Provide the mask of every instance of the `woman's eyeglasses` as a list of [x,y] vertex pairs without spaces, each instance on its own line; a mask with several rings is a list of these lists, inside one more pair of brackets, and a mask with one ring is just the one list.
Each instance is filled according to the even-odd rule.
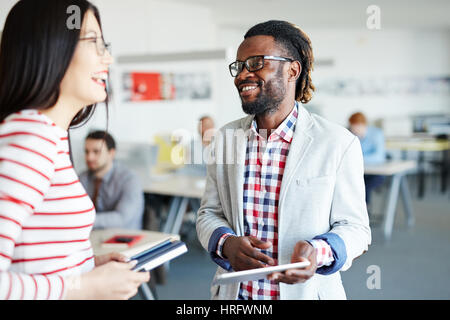
[[105,43],[103,38],[101,37],[88,37],[84,38],[80,38],[80,41],[86,40],[88,41],[95,42],[98,55],[103,57],[107,49],[110,54],[111,52],[111,44],[109,43]]
[[283,57],[273,56],[259,55],[257,56],[252,56],[248,58],[244,61],[235,61],[229,65],[229,70],[232,77],[236,77],[242,71],[244,66],[250,72],[254,72],[259,70],[263,68],[265,60],[269,60],[284,61],[293,62],[294,60],[289,58]]

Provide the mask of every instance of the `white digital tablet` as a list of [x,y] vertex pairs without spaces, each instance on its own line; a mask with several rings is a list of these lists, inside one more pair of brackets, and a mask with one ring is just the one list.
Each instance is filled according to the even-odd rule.
[[309,260],[304,262],[300,262],[268,267],[253,269],[243,271],[233,272],[223,274],[216,276],[213,281],[213,285],[234,283],[235,282],[240,282],[257,280],[266,278],[270,274],[274,272],[280,272],[285,271],[291,269],[299,269],[304,268],[310,265]]

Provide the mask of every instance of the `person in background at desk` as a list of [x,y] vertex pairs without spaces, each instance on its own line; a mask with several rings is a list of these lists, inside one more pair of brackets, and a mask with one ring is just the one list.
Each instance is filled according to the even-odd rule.
[[104,131],[94,131],[87,136],[85,142],[85,156],[86,164],[88,169],[80,175],[80,180],[94,203],[97,213],[93,229],[115,228],[142,229],[143,216],[144,210],[144,195],[137,175],[123,165],[115,160],[116,143],[112,136],[108,133]]
[[189,157],[185,163],[187,166],[185,167],[183,172],[190,173],[196,175],[206,176],[205,152],[205,148],[209,145],[215,132],[215,125],[214,121],[210,115],[204,115],[199,119],[198,124],[198,131],[200,139],[192,139],[190,144]]
[[[358,137],[361,143],[364,161],[364,164],[369,165],[381,164],[385,162],[386,156],[384,135],[381,129],[372,126],[368,126],[366,117],[362,112],[352,114],[349,120],[350,131]],[[376,175],[364,175],[365,186],[366,190],[366,200],[367,206],[370,202],[370,198],[372,190],[380,185],[384,182],[385,178],[384,176]]]
[[204,116],[199,119],[199,125],[198,129],[200,136],[202,140],[202,145],[205,147],[209,145],[213,136],[215,132],[215,125],[214,121],[211,116]]

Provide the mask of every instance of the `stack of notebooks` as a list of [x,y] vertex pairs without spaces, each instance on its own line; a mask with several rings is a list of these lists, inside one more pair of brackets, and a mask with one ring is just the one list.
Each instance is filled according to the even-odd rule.
[[187,252],[187,248],[184,242],[170,238],[153,244],[149,247],[138,247],[123,253],[129,257],[130,261],[134,260],[138,261],[137,265],[132,270],[139,271],[143,270],[148,271],[153,269]]
[[119,249],[125,247],[129,247],[129,249],[121,252],[131,260],[129,261],[135,260],[139,261],[133,270],[137,271],[144,270],[146,271],[151,270],[179,256],[188,251],[185,243],[180,241],[172,236],[168,236],[156,241],[141,245],[135,246],[144,236],[142,235],[117,235],[101,243],[103,248],[115,248]]
[[180,241],[178,236],[170,235],[155,232],[151,235],[137,234],[117,234],[102,242],[101,245],[102,248],[117,249],[124,255],[130,259],[130,261],[137,260],[138,262],[133,270],[138,271],[142,270],[149,271],[187,252],[188,250],[185,243]]

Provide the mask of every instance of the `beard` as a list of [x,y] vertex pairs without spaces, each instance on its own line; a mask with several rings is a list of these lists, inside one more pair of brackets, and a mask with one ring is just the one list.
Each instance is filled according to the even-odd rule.
[[88,167],[88,171],[92,174],[95,174],[101,171],[107,167],[108,163],[106,162],[102,164],[101,164],[96,167]]
[[260,93],[253,102],[244,102],[241,98],[242,104],[242,108],[245,113],[251,115],[258,115],[269,114],[273,113],[277,111],[281,102],[285,99],[286,89],[283,84],[283,80],[281,77],[277,77],[272,80],[268,82],[263,86],[263,82],[258,80],[258,85],[260,89]]

